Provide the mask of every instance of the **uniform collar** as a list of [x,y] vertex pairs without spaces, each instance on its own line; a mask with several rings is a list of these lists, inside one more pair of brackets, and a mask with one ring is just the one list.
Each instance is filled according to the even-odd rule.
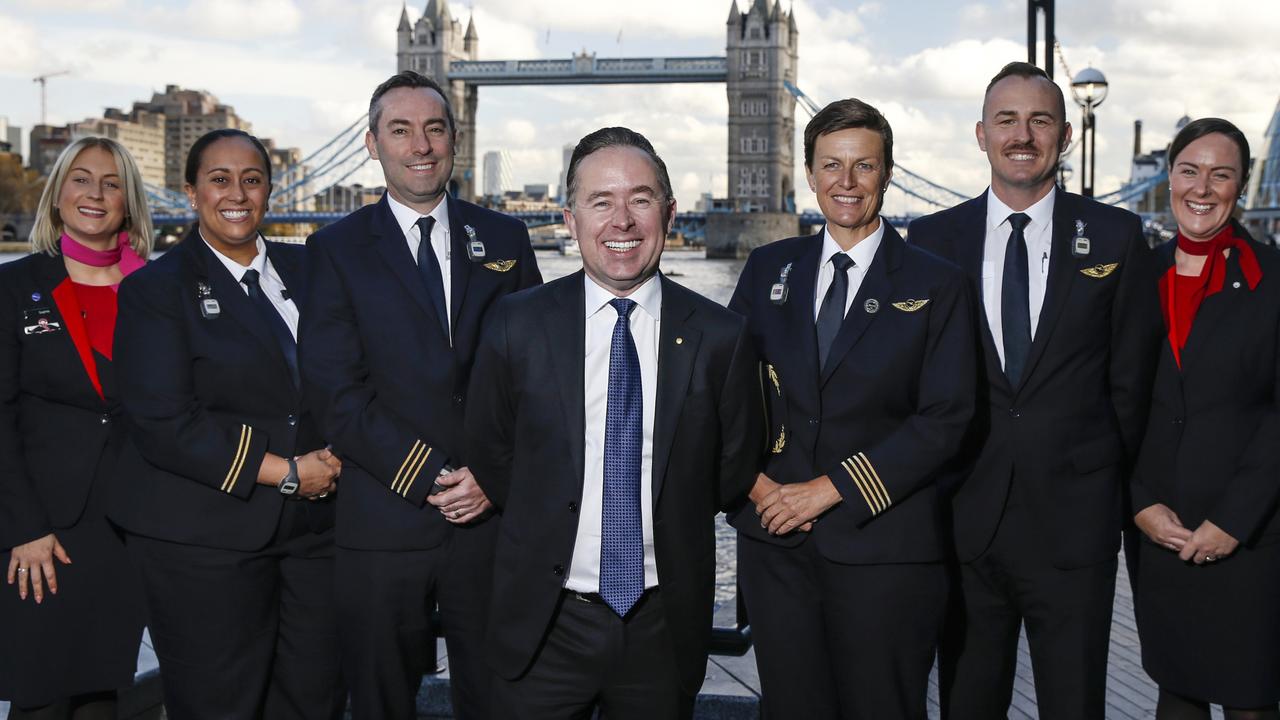
[[[626,299],[635,301],[640,308],[655,321],[661,318],[661,306],[662,294],[657,272],[635,289]],[[604,309],[610,302],[618,297],[609,290],[602,287],[585,273],[583,274],[585,315],[588,319]]]
[[878,228],[847,251],[842,250],[838,244],[832,237],[828,228],[824,225],[823,234],[823,244],[818,266],[828,263],[833,255],[838,252],[844,252],[855,263],[855,267],[864,272],[870,265],[883,239],[887,221],[880,216]]
[[[386,195],[389,207],[402,233],[406,238],[410,237],[410,231],[424,215],[396,200],[388,191]],[[448,238],[450,228],[447,198],[443,197],[426,216],[434,217],[436,226],[442,228]]]
[[[1031,227],[1038,228],[1045,228],[1051,226],[1056,197],[1056,189],[1051,189],[1045,196],[1022,212],[1029,216]],[[986,221],[988,231],[992,231],[1004,224],[1012,213],[1017,212],[1008,206],[989,188],[987,192],[987,217]]]
[[256,255],[247,267],[223,254],[206,241],[201,233],[201,239],[213,254],[228,271],[235,282],[240,282],[247,271],[251,269],[257,271],[260,277],[266,276],[267,256],[265,243],[260,233],[255,241]]

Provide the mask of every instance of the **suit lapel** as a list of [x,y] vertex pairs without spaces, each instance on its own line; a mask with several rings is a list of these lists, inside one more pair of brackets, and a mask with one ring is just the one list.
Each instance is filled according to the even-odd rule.
[[816,378],[818,374],[817,344],[813,308],[818,267],[824,259],[820,257],[823,239],[823,230],[806,239],[802,244],[802,251],[791,262],[792,268],[788,276],[788,296],[784,305],[786,325],[784,331],[791,337],[788,347],[793,348],[801,367],[799,377]]
[[[892,286],[890,276],[900,265],[904,242],[893,227],[883,217],[884,235],[851,306],[831,347],[829,356],[820,376],[820,386],[825,386],[844,357],[862,336],[878,314],[880,308],[887,306]],[[875,299],[878,309],[874,312],[866,310],[866,304]]]
[[659,276],[662,289],[662,304],[658,354],[655,420],[653,436],[652,499],[655,509],[662,490],[676,429],[700,343],[701,332],[687,322],[695,310],[678,286],[664,276]]
[[[1227,264],[1223,287],[1219,292],[1204,298],[1194,317],[1190,333],[1181,354],[1181,369],[1184,374],[1197,363],[1210,346],[1209,341],[1221,327],[1229,324],[1228,317],[1247,314],[1246,298],[1249,293],[1233,251],[1232,255],[1226,260]],[[1240,288],[1232,288],[1233,282],[1239,282]]]
[[1044,299],[1021,385],[1025,385],[1034,372],[1037,364],[1050,340],[1058,318],[1064,308],[1071,284],[1075,278],[1076,263],[1071,253],[1071,240],[1073,236],[1074,222],[1078,215],[1078,208],[1069,195],[1055,188],[1056,197],[1054,206],[1049,275]]
[[372,226],[373,240],[379,254],[392,273],[397,279],[426,315],[430,325],[440,329],[440,323],[435,308],[427,294],[422,278],[418,271],[416,259],[409,251],[403,232],[397,223],[384,194],[375,210]]
[[278,342],[259,311],[248,297],[242,285],[214,255],[196,230],[183,243],[192,261],[196,274],[206,279],[222,308],[221,317],[228,317],[243,328],[284,367],[288,366]]
[[286,253],[274,243],[266,241],[267,254],[276,272],[284,283],[289,295],[299,307],[306,296],[306,273],[293,263],[293,257]]
[[451,288],[450,293],[451,321],[450,325],[453,329],[457,324],[475,263],[470,260],[466,250],[469,237],[466,232],[467,224],[462,216],[462,209],[459,202],[452,196],[446,193],[446,197],[450,226],[450,274]]
[[66,336],[79,358],[87,379],[99,397],[105,399],[84,320],[74,289],[65,267],[62,255],[51,257],[40,253],[38,263],[39,285],[43,291],[52,288],[49,293],[61,317]]
[[549,347],[562,348],[562,352],[552,352],[555,379],[559,386],[559,396],[563,405],[571,455],[574,471],[574,483],[580,498],[584,474],[584,445],[585,429],[584,408],[585,300],[582,271],[578,271],[560,281],[551,295],[541,319]]
[[983,272],[985,249],[987,214],[987,192],[965,203],[965,210],[957,222],[955,236],[956,260],[974,282],[980,312],[978,320],[987,363],[987,375],[1008,388],[1008,381],[999,360],[999,355],[986,310],[987,302]]

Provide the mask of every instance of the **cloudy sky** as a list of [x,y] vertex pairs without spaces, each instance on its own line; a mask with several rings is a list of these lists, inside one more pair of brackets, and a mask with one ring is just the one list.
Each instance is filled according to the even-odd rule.
[[[395,0],[0,0],[0,115],[27,129],[39,119],[38,73],[71,70],[48,84],[49,120],[62,123],[100,114],[105,106],[127,107],[169,84],[209,90],[252,122],[256,133],[311,152],[363,114],[371,88],[395,70],[395,29],[402,4]],[[857,96],[881,108],[895,129],[898,163],[958,191],[974,195],[985,187],[987,167],[972,135],[988,78],[1006,61],[1025,58],[1025,0],[951,0],[875,1],[794,0],[800,36],[799,86],[820,104],[841,97]],[[1072,73],[1092,64],[1106,73],[1112,92],[1098,113],[1098,192],[1117,188],[1128,179],[1133,120],[1145,120],[1143,151],[1165,146],[1180,115],[1219,115],[1235,121],[1258,146],[1280,95],[1280,2],[1273,0],[1058,0],[1057,35]],[[626,124],[648,134],[670,165],[681,206],[691,209],[700,192],[726,193],[726,99],[723,85],[481,88],[477,150],[506,149],[512,154],[515,184],[558,181],[561,146],[604,124]],[[584,48],[601,56],[723,55],[729,0],[474,0],[471,4],[451,0],[450,9],[464,21],[474,12],[482,59],[565,57]],[[886,209],[893,213],[927,209],[894,191]],[[816,205],[803,185],[797,200],[802,208]],[[427,3],[415,0],[408,11],[415,20]],[[379,183],[374,171],[351,179]],[[1078,123],[1078,109],[1069,106],[1070,119]],[[797,108],[798,128],[808,117]]]

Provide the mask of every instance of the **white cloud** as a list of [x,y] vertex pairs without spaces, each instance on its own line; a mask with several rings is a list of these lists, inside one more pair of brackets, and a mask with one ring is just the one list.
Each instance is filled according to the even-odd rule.
[[298,32],[302,23],[302,13],[291,0],[192,0],[183,13],[192,30],[201,36],[243,41],[247,39],[289,36]]

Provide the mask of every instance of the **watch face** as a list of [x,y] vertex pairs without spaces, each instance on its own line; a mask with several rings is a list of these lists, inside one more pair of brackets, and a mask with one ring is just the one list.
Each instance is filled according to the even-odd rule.
[[282,495],[293,495],[297,490],[299,485],[297,481],[292,479],[286,479],[278,486]]

